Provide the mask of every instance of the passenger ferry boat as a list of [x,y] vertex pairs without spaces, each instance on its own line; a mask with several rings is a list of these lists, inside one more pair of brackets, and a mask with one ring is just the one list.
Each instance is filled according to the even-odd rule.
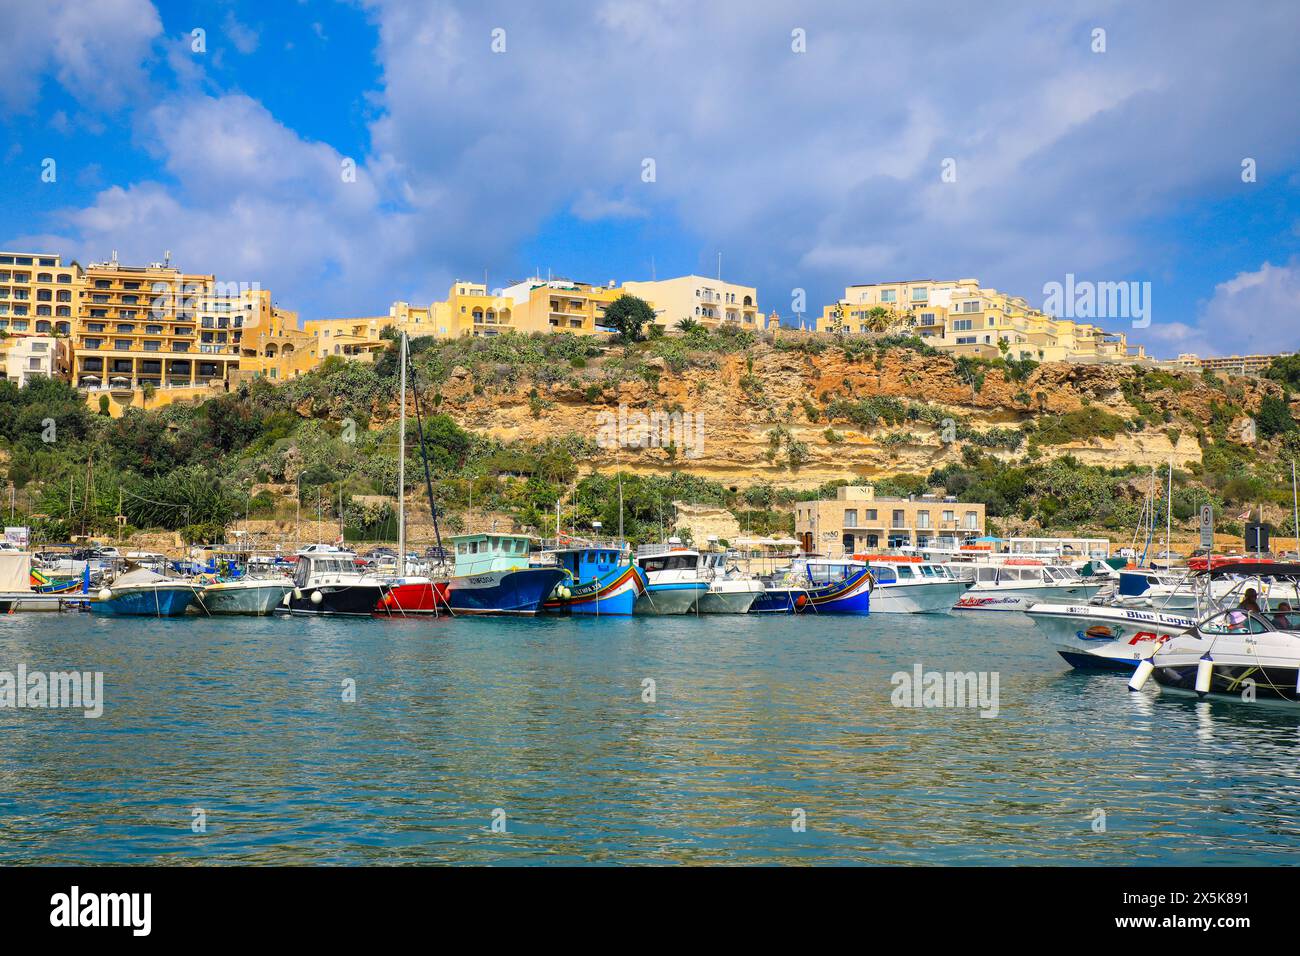
[[562,547],[546,552],[564,572],[564,577],[544,604],[546,611],[590,615],[632,615],[637,600],[644,592],[647,584],[646,573],[632,561],[624,549],[613,545],[586,544]]
[[654,549],[636,556],[635,562],[646,577],[647,583],[644,593],[639,596],[635,605],[635,613],[664,615],[683,614],[693,609],[702,595],[708,591],[709,583],[700,573],[700,552],[681,547],[675,539],[670,539],[668,550]]
[[534,565],[530,563],[530,547],[537,539],[529,535],[485,533],[459,535],[452,538],[455,550],[455,565],[448,591],[448,604],[453,613],[483,615],[536,615],[565,577],[565,572],[558,564]]
[[335,616],[368,616],[374,612],[386,589],[386,582],[357,567],[354,552],[320,546],[311,546],[300,551],[293,578],[293,589],[288,596],[288,608],[293,614]]

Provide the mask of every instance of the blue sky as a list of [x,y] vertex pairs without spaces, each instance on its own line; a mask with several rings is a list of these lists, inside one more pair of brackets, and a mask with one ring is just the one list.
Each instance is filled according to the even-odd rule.
[[[0,38],[0,114],[8,144],[0,159],[0,244],[88,259],[158,260],[168,249],[181,268],[263,285],[304,318],[383,313],[394,298],[427,304],[461,276],[501,286],[539,270],[596,282],[712,272],[759,287],[760,305],[791,321],[794,289],[805,289],[810,312],[839,297],[847,284],[895,279],[973,277],[1042,305],[1045,283],[1077,280],[1151,282],[1151,327],[1134,329],[1122,318],[1105,323],[1159,354],[1294,350],[1300,331],[1300,130],[1291,100],[1300,83],[1299,10],[1292,2],[1174,3],[803,4],[606,0],[588,3],[405,2],[157,3],[141,0],[5,2],[8,32]],[[1243,183],[1241,163],[1253,158],[1257,180]],[[56,181],[42,182],[44,160],[55,160]],[[941,176],[946,159],[955,161],[956,181]],[[356,163],[355,182],[340,174],[346,160]],[[647,157],[656,165],[652,183],[641,176]]]

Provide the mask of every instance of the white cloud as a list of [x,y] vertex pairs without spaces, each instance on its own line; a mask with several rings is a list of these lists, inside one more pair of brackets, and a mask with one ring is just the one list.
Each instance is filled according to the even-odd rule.
[[246,55],[253,53],[257,49],[260,37],[258,31],[240,22],[235,16],[233,11],[228,10],[223,23],[223,31],[239,53]]
[[1295,258],[1285,265],[1276,266],[1266,262],[1257,271],[1240,273],[1231,279],[1216,286],[1214,294],[1202,311],[1198,324],[1202,340],[1215,350],[1214,354],[1254,354],[1296,351],[1300,344],[1300,258]]
[[15,112],[31,112],[43,78],[51,72],[62,86],[86,108],[117,110],[145,86],[144,64],[151,54],[151,44],[161,33],[161,19],[149,0],[96,0],[92,4],[72,0],[44,0],[40,3],[8,4],[6,9],[4,29],[0,31],[0,103]]

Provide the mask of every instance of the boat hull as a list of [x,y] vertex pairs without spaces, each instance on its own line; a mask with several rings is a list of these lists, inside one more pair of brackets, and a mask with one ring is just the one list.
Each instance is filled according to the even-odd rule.
[[[1211,675],[1209,695],[1240,700],[1245,700],[1248,686],[1255,699],[1300,703],[1300,695],[1297,691],[1297,682],[1300,677],[1300,671],[1295,667],[1243,665],[1226,665],[1216,662]],[[1151,675],[1163,689],[1196,694],[1197,667],[1193,665],[1157,666]]]
[[769,588],[760,593],[749,609],[749,613],[775,614],[803,613],[809,602],[809,592],[803,588]]
[[558,568],[524,568],[515,570],[489,572],[452,578],[449,589],[449,605],[453,613],[475,615],[535,615],[540,612],[546,600],[564,577],[564,572]]
[[747,589],[730,589],[716,590],[711,588],[697,599],[696,612],[703,614],[743,614],[747,613],[763,591],[757,588]]
[[818,613],[866,615],[870,613],[873,580],[868,569],[864,567],[842,581],[814,585],[809,591],[811,606]]
[[953,606],[953,610],[996,611],[1026,611],[1035,604],[1043,602],[1086,603],[1101,589],[1102,584],[1083,584],[1057,587],[1046,586],[1019,588],[994,588],[982,589],[977,586],[966,591]]
[[[290,593],[289,609],[293,614],[313,616],[371,616],[385,589],[377,584],[350,584],[346,585],[332,585],[308,586]],[[318,593],[322,596],[319,602],[311,600],[313,593]]]
[[643,594],[636,601],[634,609],[635,614],[668,615],[684,614],[692,609],[700,597],[709,587],[704,581],[692,583],[650,584]]
[[966,591],[968,586],[965,582],[955,581],[925,582],[893,584],[878,584],[872,593],[871,608],[872,613],[947,613]]
[[284,596],[292,590],[290,582],[260,582],[255,585],[213,585],[203,590],[197,603],[200,608],[214,615],[266,616],[272,613],[283,603]]
[[394,582],[380,599],[375,609],[376,613],[385,615],[400,616],[412,614],[435,614],[447,608],[449,586],[447,581],[426,581],[402,581]]
[[1133,670],[1143,657],[1150,656],[1153,644],[1161,644],[1195,625],[1193,619],[1170,614],[1119,607],[1097,607],[1086,605],[1044,604],[1032,605],[1026,613],[1054,650],[1073,667],[1084,669]]
[[91,602],[92,613],[112,616],[178,617],[184,615],[198,595],[198,590],[191,585],[178,586],[126,588],[113,590],[109,600],[95,600]]
[[570,585],[571,595],[567,598],[547,600],[544,607],[547,612],[600,616],[606,615],[629,616],[635,612],[637,600],[645,591],[645,573],[633,566],[624,566],[596,579],[576,585]]

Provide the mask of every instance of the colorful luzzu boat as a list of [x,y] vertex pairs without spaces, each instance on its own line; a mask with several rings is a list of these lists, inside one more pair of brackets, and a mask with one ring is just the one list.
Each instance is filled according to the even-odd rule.
[[187,581],[169,578],[143,568],[136,567],[117,577],[110,586],[100,590],[90,605],[92,612],[112,616],[174,617],[183,615],[200,594],[201,588]]
[[828,613],[866,615],[870,612],[871,594],[874,583],[869,567],[862,562],[850,560],[810,560],[800,563],[802,572],[809,582],[808,593],[808,603],[816,613]]
[[536,615],[555,589],[565,577],[565,573],[558,565],[534,566],[530,563],[529,552],[533,537],[526,535],[481,533],[461,535],[452,538],[455,548],[455,568],[450,582],[448,603],[453,613],[479,615]]
[[631,561],[624,551],[612,546],[593,546],[562,547],[546,554],[553,555],[556,565],[565,571],[565,576],[543,607],[549,612],[594,615],[632,615],[637,598],[645,591],[647,582],[645,573]]

